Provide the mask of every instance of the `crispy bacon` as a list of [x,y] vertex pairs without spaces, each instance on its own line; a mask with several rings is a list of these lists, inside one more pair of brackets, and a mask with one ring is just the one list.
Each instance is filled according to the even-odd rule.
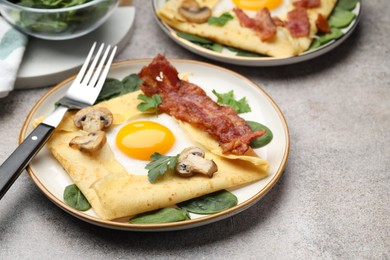
[[272,17],[272,19],[275,25],[280,27],[284,27],[285,24],[283,20],[278,17]]
[[289,31],[293,37],[297,38],[298,37],[305,37],[309,35],[310,33],[310,25],[307,13],[307,9],[299,7],[298,8],[291,10],[293,11],[288,12],[287,17],[286,27]]
[[276,26],[273,19],[272,18],[268,9],[267,8],[263,8],[257,12],[255,18],[252,18],[247,15],[242,9],[238,8],[234,8],[233,10],[238,18],[240,22],[241,26],[249,28],[255,30],[259,35],[262,41],[267,41],[273,38],[276,34]]
[[169,62],[163,55],[158,55],[149,65],[142,68],[138,75],[143,81],[141,88],[144,93],[149,97],[155,94],[159,94],[162,98],[162,102],[159,106],[159,111],[166,113],[180,120],[187,122],[196,127],[210,134],[214,139],[218,141],[224,153],[230,152],[239,155],[244,154],[249,148],[250,141],[263,135],[266,131],[257,131],[253,132],[247,124],[231,107],[219,105],[206,95],[205,91],[196,85],[179,79],[177,70]]
[[330,33],[331,31],[331,30],[328,23],[327,19],[326,19],[320,14],[319,13],[316,21],[316,25],[319,31],[319,32],[324,33]]
[[321,3],[321,0],[300,0],[293,2],[293,4],[295,7],[312,8],[319,7]]

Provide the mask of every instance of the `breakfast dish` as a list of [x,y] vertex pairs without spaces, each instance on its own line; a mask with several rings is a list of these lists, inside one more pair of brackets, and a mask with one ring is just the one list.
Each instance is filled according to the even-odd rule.
[[[360,3],[356,1],[345,10],[344,0],[298,1],[291,0],[277,1],[240,1],[220,0],[198,1],[196,7],[191,7],[192,0],[170,0],[168,1],[154,1],[155,14],[160,27],[175,41],[184,47],[200,55],[217,60],[234,64],[253,66],[268,66],[289,64],[309,59],[322,54],[334,48],[349,35],[356,25],[360,14]],[[204,20],[197,20],[193,17],[202,15],[206,16]],[[347,23],[335,23],[334,21],[341,19]],[[210,10],[208,15],[204,12],[194,10]],[[188,15],[188,10],[192,10],[192,15]]]
[[[188,228],[213,222],[237,213],[250,206],[261,198],[275,183],[282,173],[288,156],[289,142],[287,126],[281,113],[270,97],[255,84],[241,76],[230,71],[212,65],[191,61],[169,60],[180,73],[180,77],[201,87],[211,97],[214,90],[221,93],[232,90],[239,97],[246,97],[253,112],[241,114],[245,120],[260,121],[272,129],[275,138],[266,146],[255,150],[252,156],[228,154],[236,157],[235,163],[229,162],[230,158],[216,156],[213,149],[222,154],[217,142],[197,129],[185,123],[181,127],[176,120],[167,114],[146,114],[138,110],[135,105],[141,102],[138,98],[142,92],[139,90],[98,104],[97,106],[108,108],[113,114],[113,126],[107,132],[107,143],[98,154],[93,157],[69,147],[69,141],[81,132],[74,124],[71,114],[61,125],[62,130],[55,134],[47,147],[42,150],[30,165],[29,172],[33,180],[44,193],[59,206],[74,215],[86,221],[107,227],[129,230],[170,230]],[[148,162],[130,156],[117,141],[120,132],[124,127],[126,122],[131,123],[135,120],[137,122],[149,121],[148,130],[153,130],[155,124],[162,125],[172,132],[175,140],[173,146],[164,155],[180,154],[184,149],[200,143],[206,147],[205,158],[214,160],[220,171],[209,177],[195,175],[189,178],[183,178],[170,174],[159,177],[155,183],[150,183],[147,179],[144,167]],[[216,214],[206,215],[190,214],[191,218],[185,221],[160,224],[134,224],[128,222],[129,218],[123,217],[171,205],[221,189],[227,189],[237,197],[237,205]],[[49,113],[55,100],[66,90],[72,79],[60,84],[41,99],[31,112],[22,130],[21,138],[31,131],[33,120]],[[94,208],[83,212],[70,208],[63,200],[64,188],[73,183],[77,184]],[[121,62],[112,66],[110,77],[120,79],[132,73],[137,73],[152,61],[149,60]],[[48,146],[63,166],[61,166],[48,150]],[[173,137],[168,137],[165,142],[170,143]],[[188,138],[188,131],[190,131],[193,138]],[[210,71],[215,77],[210,78]],[[244,186],[239,184],[249,184]]]

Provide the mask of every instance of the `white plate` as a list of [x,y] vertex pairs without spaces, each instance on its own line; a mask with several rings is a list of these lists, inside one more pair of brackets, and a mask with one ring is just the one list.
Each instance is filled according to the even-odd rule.
[[315,58],[332,50],[346,40],[355,29],[360,19],[361,13],[361,2],[358,3],[353,11],[356,16],[352,23],[347,27],[340,30],[345,34],[338,39],[330,42],[316,49],[307,51],[297,56],[286,58],[262,57],[247,57],[237,56],[225,48],[221,53],[210,50],[197,45],[187,40],[177,36],[177,31],[158,18],[155,12],[165,4],[166,0],[152,0],[155,17],[161,29],[174,41],[181,46],[194,53],[210,59],[231,64],[250,66],[256,66],[260,67],[264,66],[277,66],[297,63]]
[[[189,80],[200,86],[209,94],[213,89],[222,93],[233,90],[237,97],[246,97],[252,109],[250,113],[241,114],[244,119],[260,122],[269,127],[273,133],[274,137],[270,144],[255,151],[269,162],[270,166],[269,176],[262,180],[240,188],[231,190],[238,198],[239,202],[237,206],[217,214],[206,216],[198,216],[193,219],[181,222],[162,224],[139,225],[123,222],[103,220],[96,215],[92,209],[85,212],[78,211],[66,205],[63,200],[63,189],[72,182],[68,175],[45,147],[40,151],[35,159],[30,164],[28,171],[34,182],[48,198],[61,208],[80,219],[100,226],[117,229],[137,231],[159,231],[176,230],[194,227],[214,222],[236,214],[248,208],[261,199],[276,183],[282,174],[289,154],[289,134],[287,124],[281,111],[269,95],[252,81],[236,73],[226,69],[205,63],[195,61],[171,59],[172,64],[181,72],[190,72]],[[32,109],[27,118],[22,128],[19,142],[32,130],[32,124],[35,118],[48,115],[54,109],[54,104],[65,92],[75,77],[72,77],[59,84],[42,97]],[[143,66],[150,63],[150,59],[119,62],[113,65],[109,76],[114,78],[121,79],[132,73],[138,73]]]
[[81,65],[84,61],[84,56],[88,51],[94,42],[117,45],[118,49],[118,53],[125,47],[130,38],[133,27],[135,16],[135,8],[130,6],[123,6],[117,8],[108,20],[100,27],[94,31],[84,36],[75,39],[59,41],[51,41],[33,38],[30,37],[16,81],[15,88],[33,88],[53,85],[71,76],[76,73]]

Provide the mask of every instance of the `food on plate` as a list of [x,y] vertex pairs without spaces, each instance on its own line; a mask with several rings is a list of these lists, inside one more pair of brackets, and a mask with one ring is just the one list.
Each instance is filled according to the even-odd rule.
[[[98,216],[103,219],[111,220],[165,208],[170,208],[185,201],[218,191],[248,184],[266,177],[269,170],[269,163],[260,157],[248,146],[245,154],[237,154],[224,150],[216,139],[196,123],[186,122],[162,112],[180,110],[184,103],[178,99],[178,94],[171,94],[177,98],[176,104],[161,92],[162,101],[158,106],[158,113],[152,112],[148,109],[143,112],[138,107],[144,101],[138,98],[141,94],[150,97],[149,91],[158,85],[166,90],[172,87],[171,83],[175,82],[186,87],[190,99],[198,98],[204,101],[203,90],[192,83],[177,81],[177,71],[165,58],[158,56],[149,65],[144,67],[139,74],[141,85],[141,89],[103,101],[93,106],[93,109],[105,108],[112,112],[113,117],[111,126],[105,130],[107,137],[107,141],[100,150],[90,153],[86,153],[69,146],[69,141],[85,132],[74,124],[75,112],[68,112],[48,142],[48,146],[52,153],[72,179],[74,183],[85,196]],[[176,170],[183,171],[194,166],[191,177],[182,177],[174,170],[165,169],[163,175],[157,176],[154,182],[149,181],[146,166],[154,163],[140,159],[135,159],[121,151],[115,140],[118,133],[125,125],[146,120],[158,123],[168,128],[173,134],[176,140],[171,148],[156,158],[168,157],[168,161],[176,162],[173,158],[177,156]],[[168,85],[164,87],[145,75],[155,75],[147,69],[158,69],[158,77]],[[165,65],[159,69],[154,65],[162,61]],[[218,110],[208,109],[207,113],[218,113]],[[206,101],[207,107],[215,107],[210,102]],[[242,135],[251,135],[245,129]],[[202,115],[203,120],[210,120],[206,116]],[[230,117],[221,117],[222,122]],[[194,97],[194,93],[202,94]],[[238,125],[242,128],[241,120]],[[201,170],[204,174],[198,174]],[[238,120],[235,116],[234,122]],[[179,98],[184,99],[185,95]]]
[[87,134],[83,134],[75,137],[70,141],[69,145],[74,148],[78,149],[83,152],[95,152],[101,149],[106,142],[106,134],[102,130],[111,126],[113,120],[113,116],[111,112],[106,108],[86,107],[77,112],[73,119],[75,126],[87,132]]
[[[255,1],[223,1],[207,0],[197,1],[200,7],[209,8],[212,12],[211,16],[207,21],[201,22],[195,22],[188,19],[184,16],[179,11],[183,4],[183,0],[169,0],[162,7],[157,10],[157,16],[163,21],[173,28],[180,32],[200,37],[227,46],[272,57],[288,57],[295,56],[309,49],[319,29],[316,24],[324,25],[335,7],[337,0],[295,0],[273,1]],[[221,26],[214,23],[210,23],[210,19],[221,16],[221,14],[227,14],[233,17]],[[318,18],[322,21],[317,22]]]
[[231,153],[239,155],[243,155],[249,149],[249,145],[251,141],[263,135],[266,131],[252,131],[244,119],[238,116],[236,111],[228,106],[220,106],[209,97],[206,94],[204,90],[194,84],[179,78],[177,70],[168,62],[164,56],[158,55],[151,63],[140,71],[139,75],[143,82],[141,86],[142,91],[148,96],[152,96],[157,94],[162,97],[162,102],[159,106],[159,111],[166,113],[184,122],[187,122],[199,129],[206,132],[216,140],[218,141],[224,153]]

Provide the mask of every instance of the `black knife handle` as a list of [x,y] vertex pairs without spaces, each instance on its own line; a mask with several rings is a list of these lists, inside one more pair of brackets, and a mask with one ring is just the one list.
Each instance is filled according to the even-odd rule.
[[33,158],[43,146],[52,134],[55,128],[51,126],[41,123],[34,129],[16,149],[4,162],[0,167],[0,200],[27,166]]

